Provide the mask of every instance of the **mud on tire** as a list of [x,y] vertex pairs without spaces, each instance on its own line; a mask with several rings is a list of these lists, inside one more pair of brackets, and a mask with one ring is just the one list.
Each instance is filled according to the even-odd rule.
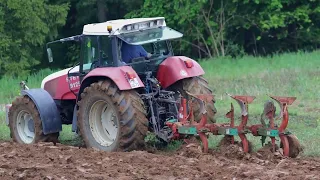
[[[78,103],[79,108],[78,113],[78,124],[79,134],[84,142],[85,146],[89,148],[95,148],[106,151],[128,151],[143,148],[145,144],[144,139],[148,130],[148,122],[142,100],[139,95],[135,90],[120,91],[116,85],[111,80],[105,80],[94,83],[87,87],[86,87],[81,95],[81,99]],[[90,128],[90,123],[93,122],[89,120],[91,109],[96,102],[103,101],[111,105],[110,107],[113,108],[115,116],[111,117],[117,117],[113,121],[114,125],[116,124],[118,129],[115,138],[112,143],[113,144],[105,145],[100,143],[95,139],[93,131]],[[100,120],[102,124],[101,118]]]
[[[55,133],[46,135],[43,133],[42,122],[40,118],[40,115],[33,101],[27,96],[23,96],[21,97],[17,97],[13,102],[8,115],[9,121],[10,135],[14,142],[20,143],[23,144],[29,144],[41,142],[54,142],[54,143],[58,142],[58,139],[59,133]],[[32,139],[28,139],[27,141],[22,139],[26,139],[21,136],[22,130],[18,131],[18,125],[23,125],[23,122],[19,121],[18,118],[22,118],[25,122],[26,121],[25,117],[29,117],[27,118],[32,118],[33,122],[33,126],[28,124],[28,128],[33,128],[34,134],[34,138]],[[24,118],[20,115],[25,114]]]
[[[184,79],[183,79],[179,81],[171,87],[169,89],[174,91],[178,91],[180,92],[182,96],[187,97],[186,91],[187,91],[194,94],[212,94],[212,90],[209,89],[208,82],[201,76],[197,77],[195,77]],[[216,121],[214,115],[215,115],[217,111],[214,104],[215,100],[206,103],[207,117],[208,123],[215,123]],[[200,110],[200,106],[197,102],[193,108],[195,119],[195,120],[199,122],[201,118]]]

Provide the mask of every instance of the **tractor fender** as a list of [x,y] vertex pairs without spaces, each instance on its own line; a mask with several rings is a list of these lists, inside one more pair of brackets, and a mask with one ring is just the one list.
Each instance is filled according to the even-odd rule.
[[[201,66],[194,60],[184,56],[172,56],[163,61],[159,66],[159,69],[157,73],[157,78],[161,84],[162,88],[166,88],[178,81],[182,79],[199,76],[205,74],[205,73]],[[186,62],[187,62],[192,65],[188,67],[187,68]]]
[[[128,90],[143,87],[145,86],[133,68],[129,66],[121,66],[119,67],[108,67],[96,68],[89,72],[83,79],[81,84],[80,91],[83,87],[84,86],[90,85],[92,83],[92,79],[95,79],[101,77],[108,78],[112,80],[117,86],[120,90]],[[134,75],[138,83],[136,86],[131,86],[126,76],[126,73],[130,73],[130,74]]]
[[24,96],[28,96],[35,104],[38,111],[39,112],[42,124],[43,132],[45,135],[62,131],[62,124],[59,111],[54,101],[51,96],[46,90],[42,89],[31,89],[27,90],[22,90],[21,93]]

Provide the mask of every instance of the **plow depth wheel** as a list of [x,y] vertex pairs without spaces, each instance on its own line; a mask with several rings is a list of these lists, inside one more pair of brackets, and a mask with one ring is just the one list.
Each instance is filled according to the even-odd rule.
[[17,97],[14,102],[13,102],[9,112],[9,121],[10,135],[13,141],[23,144],[30,144],[40,142],[48,142],[46,141],[58,142],[59,133],[44,135],[42,129],[42,124],[39,113],[33,101],[29,97],[25,96],[23,97]]
[[[298,139],[295,135],[291,134],[289,135],[284,136],[285,138],[285,140],[283,142],[281,138],[281,140],[280,147],[283,148],[284,152],[284,155],[288,156],[292,158],[296,158],[300,153],[303,149]],[[286,149],[288,149],[287,152],[285,152],[285,148]],[[286,143],[287,145],[285,145]],[[287,148],[285,147],[287,146]]]
[[285,156],[289,156],[289,144],[288,140],[286,136],[282,135],[283,136],[280,136],[282,148],[283,148],[283,155]]
[[78,104],[79,105],[78,116],[78,123],[79,133],[83,140],[86,147],[91,147],[106,151],[126,151],[138,149],[144,146],[144,139],[147,133],[148,121],[146,117],[146,113],[143,107],[143,102],[135,90],[125,91],[120,91],[114,83],[108,80],[104,80],[92,84],[88,87],[86,87],[81,95],[81,99]]
[[[193,94],[212,94],[212,90],[209,89],[208,82],[202,77],[193,77],[191,78],[183,79],[179,81],[168,89],[177,92],[178,90],[181,94],[181,95],[187,98],[188,98],[186,91],[187,91]],[[217,111],[214,104],[214,100],[211,101],[206,103],[207,117],[207,123],[212,124],[210,123],[215,123],[216,121],[214,117]],[[195,102],[195,106],[193,108],[195,120],[197,122],[201,121],[200,120],[202,115],[200,112],[200,104]]]

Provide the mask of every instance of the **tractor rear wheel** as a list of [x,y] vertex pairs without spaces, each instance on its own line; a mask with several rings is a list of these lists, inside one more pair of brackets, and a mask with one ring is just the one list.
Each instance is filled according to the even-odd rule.
[[114,83],[109,80],[103,80],[92,84],[84,89],[83,93],[81,95],[81,99],[78,103],[79,107],[78,114],[78,123],[79,133],[83,140],[86,147],[91,148],[95,148],[100,150],[112,152],[113,151],[128,151],[138,149],[144,146],[144,139],[148,130],[148,121],[146,117],[146,113],[141,99],[135,90],[120,91]]
[[43,132],[42,128],[42,124],[39,113],[33,101],[27,96],[17,97],[13,102],[8,115],[9,121],[10,135],[14,142],[17,142],[23,144],[31,144],[41,142],[46,142],[51,141],[55,143],[58,142],[59,133],[55,133],[46,135]]
[[[182,96],[186,97],[188,100],[188,96],[186,92],[187,91],[193,94],[212,94],[212,90],[209,89],[208,82],[201,76],[197,77],[194,77],[180,80],[172,86],[171,85],[170,90],[176,91],[180,92]],[[217,111],[214,104],[215,104],[215,100],[210,101],[212,102],[208,102],[206,103],[207,117],[207,122],[210,123],[215,123],[216,121],[214,115],[215,115]],[[193,107],[195,121],[199,122],[201,118],[200,110],[200,106],[199,103],[195,102],[195,104]]]

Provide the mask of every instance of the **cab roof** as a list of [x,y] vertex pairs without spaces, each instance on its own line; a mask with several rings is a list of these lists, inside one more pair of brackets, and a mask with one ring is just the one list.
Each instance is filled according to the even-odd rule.
[[[124,33],[138,31],[142,29],[134,29],[133,26],[135,25],[142,26],[142,24],[146,24],[147,23],[161,21],[162,23],[153,27],[147,27],[148,29],[157,27],[162,26],[166,26],[165,18],[163,17],[155,17],[151,18],[140,18],[124,19],[112,20],[101,23],[88,24],[84,26],[83,30],[83,34],[86,35],[119,35]],[[132,30],[129,31],[125,28],[129,25],[130,26],[131,25]],[[112,29],[113,30],[109,31],[108,30],[108,25],[110,29],[110,25]]]

